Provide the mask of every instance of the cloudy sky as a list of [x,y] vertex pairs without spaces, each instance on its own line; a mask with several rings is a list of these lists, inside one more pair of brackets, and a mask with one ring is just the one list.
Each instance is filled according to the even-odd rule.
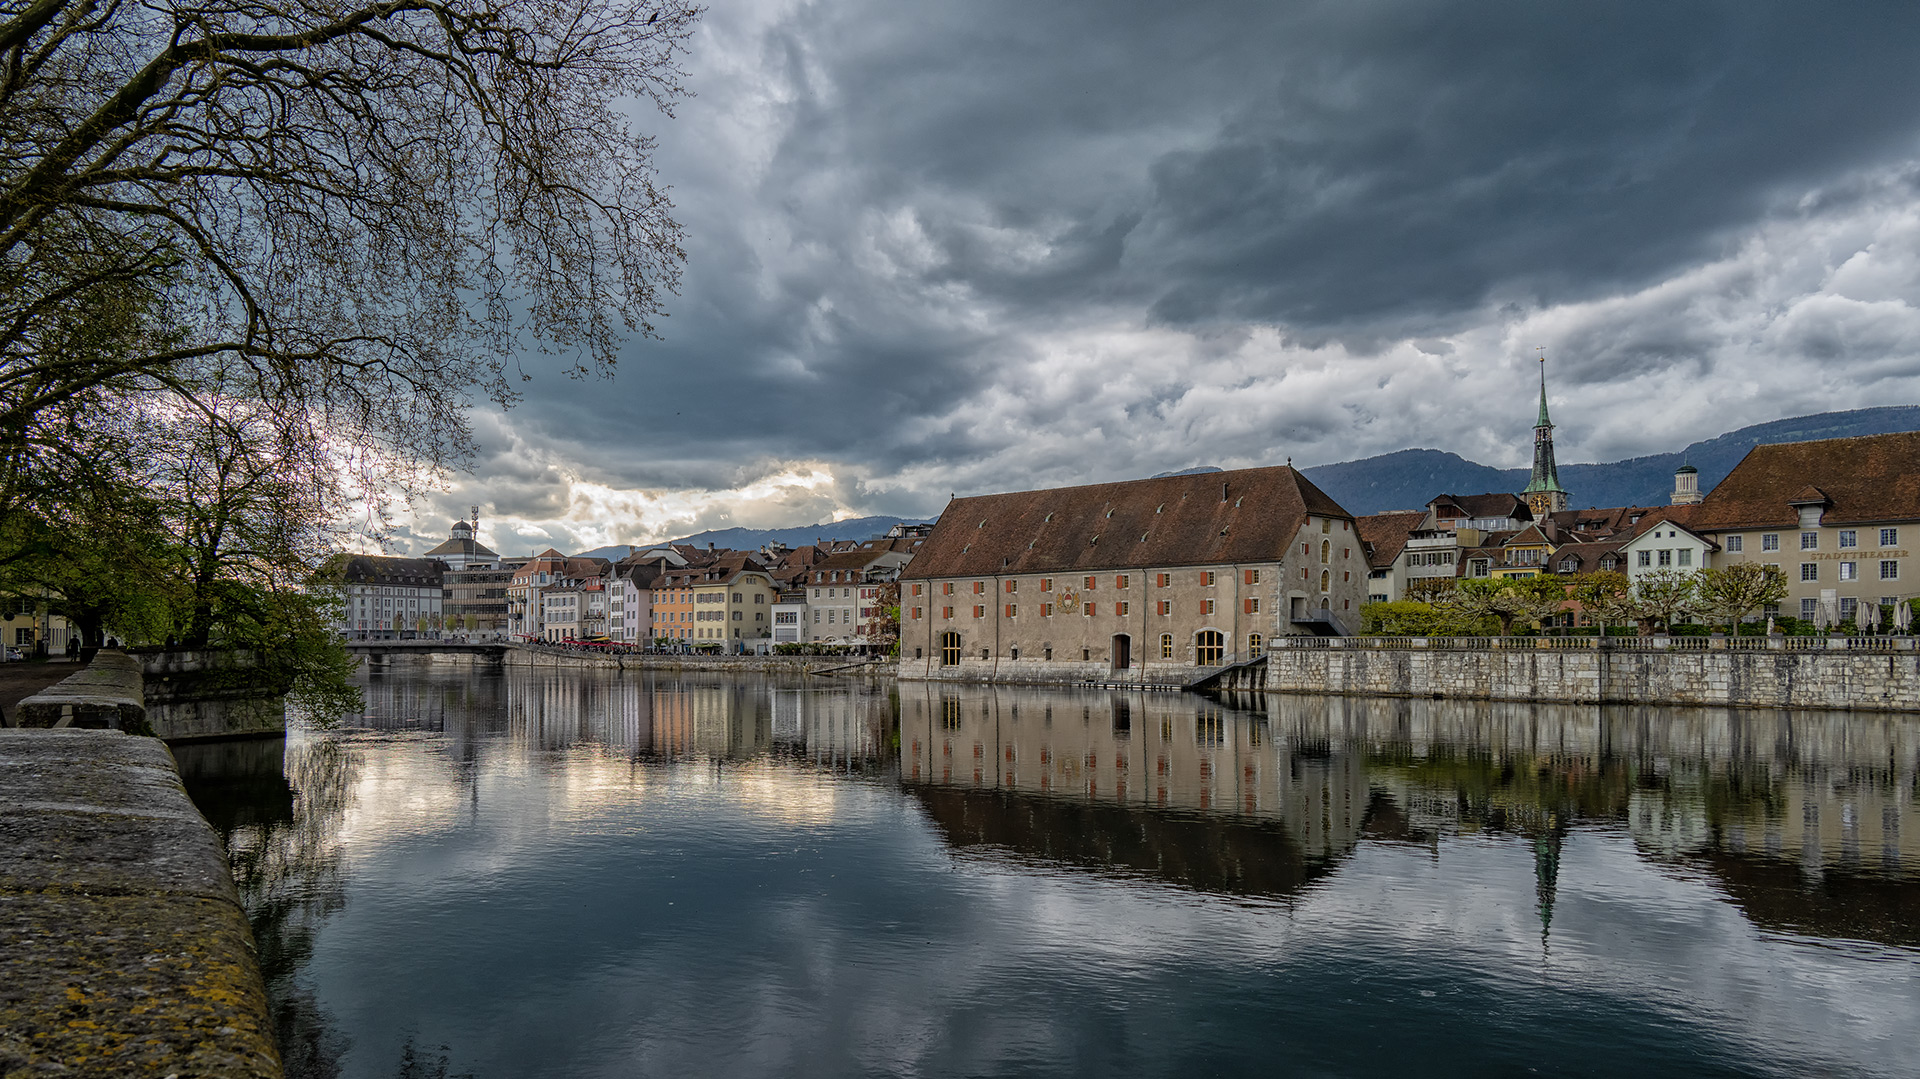
[[1320,464],[1421,445],[1508,467],[1526,463],[1538,347],[1545,346],[1563,462],[1665,451],[1753,422],[1826,410],[1920,401],[1920,6],[1337,2],[1317,3],[939,2],[712,0],[687,65],[696,94],[672,120],[646,118],[688,235],[687,279],[659,340],[632,343],[610,383],[537,372],[521,406],[476,416],[485,452],[400,534],[400,549],[444,539],[448,519],[478,503],[486,541],[504,553],[662,539],[710,527],[799,525],[869,513],[935,515],[950,495],[1135,477],[1195,465]]

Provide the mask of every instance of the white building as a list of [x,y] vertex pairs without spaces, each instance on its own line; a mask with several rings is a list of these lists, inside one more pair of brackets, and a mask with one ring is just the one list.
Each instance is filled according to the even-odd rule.
[[345,557],[340,567],[340,593],[342,608],[334,627],[345,635],[363,639],[410,639],[439,633],[443,624],[443,564],[437,560],[359,555]]
[[1696,534],[1675,520],[1663,516],[1641,530],[1634,538],[1619,547],[1624,562],[1621,568],[1635,581],[1657,571],[1695,572],[1707,566],[1719,546],[1712,541]]

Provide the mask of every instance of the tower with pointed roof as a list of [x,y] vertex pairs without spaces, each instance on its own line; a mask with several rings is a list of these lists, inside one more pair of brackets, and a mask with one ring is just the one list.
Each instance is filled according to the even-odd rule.
[[1560,484],[1557,475],[1553,443],[1553,425],[1549,416],[1544,377],[1545,356],[1541,355],[1541,379],[1538,417],[1534,430],[1534,454],[1530,479],[1522,494],[1537,520],[1548,514],[1565,510],[1569,502],[1569,494]]

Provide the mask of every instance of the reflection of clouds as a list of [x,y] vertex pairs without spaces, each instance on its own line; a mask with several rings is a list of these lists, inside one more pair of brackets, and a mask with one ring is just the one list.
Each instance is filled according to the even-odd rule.
[[[501,676],[497,719],[446,712],[446,734],[344,733],[356,764],[338,837],[352,900],[321,927],[306,980],[354,1039],[348,1074],[388,1068],[404,1043],[451,1046],[449,1070],[480,1074],[1188,1072],[1207,1062],[1291,1060],[1335,1074],[1419,1069],[1431,1050],[1345,1036],[1366,1012],[1390,1013],[1409,1046],[1442,1031],[1457,1058],[1497,1072],[1565,1052],[1602,1070],[1671,1070],[1690,1053],[1747,1072],[1900,1072],[1920,1049],[1920,952],[1818,943],[1760,930],[1705,871],[1648,857],[1629,811],[1661,782],[1693,806],[1698,775],[1795,775],[1815,745],[1834,762],[1881,758],[1898,725],[1829,729],[1824,718],[1712,735],[1714,719],[1432,702],[1268,701],[1264,716],[1226,707],[1216,718],[1192,697],[1129,697],[1121,739],[1114,694],[967,689],[952,729],[942,708],[904,716],[897,750],[871,721],[887,697],[868,688],[573,672]],[[997,779],[1015,796],[1140,824],[1147,813],[1286,830],[1286,849],[1325,865],[1310,886],[1263,898],[1208,893],[1149,876],[1089,873],[1045,854],[1015,861],[945,844],[918,793],[836,774],[883,754],[907,767],[941,738],[957,738],[963,761],[998,716]],[[1561,820],[1556,906],[1546,940],[1536,902],[1538,820]],[[1374,841],[1380,811],[1430,802],[1417,842]],[[422,698],[440,699],[468,675],[432,670],[409,675]],[[1148,780],[1118,793],[1113,755],[1125,749]],[[923,774],[922,785],[972,797],[971,764],[947,782]],[[1167,810],[1158,809],[1161,743],[1169,756]],[[1039,745],[1048,745],[1050,789],[1039,790]],[[1014,782],[1005,785],[1005,746],[1015,748]]]

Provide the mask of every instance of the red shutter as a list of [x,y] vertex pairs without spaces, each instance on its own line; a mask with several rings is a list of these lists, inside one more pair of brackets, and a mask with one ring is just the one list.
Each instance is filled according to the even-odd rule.
[[1005,615],[1008,617],[1013,617],[1014,615],[1015,608],[1013,604],[1007,604],[1005,607]]
[[1250,614],[1254,612],[1254,601],[1252,598],[1248,598],[1243,601],[1244,612]]
[[1254,583],[1252,570],[1245,570],[1243,574],[1245,584],[1250,585]]
[[1011,580],[1004,581],[1004,591],[1009,594],[1012,594],[1015,590],[1015,582]]

